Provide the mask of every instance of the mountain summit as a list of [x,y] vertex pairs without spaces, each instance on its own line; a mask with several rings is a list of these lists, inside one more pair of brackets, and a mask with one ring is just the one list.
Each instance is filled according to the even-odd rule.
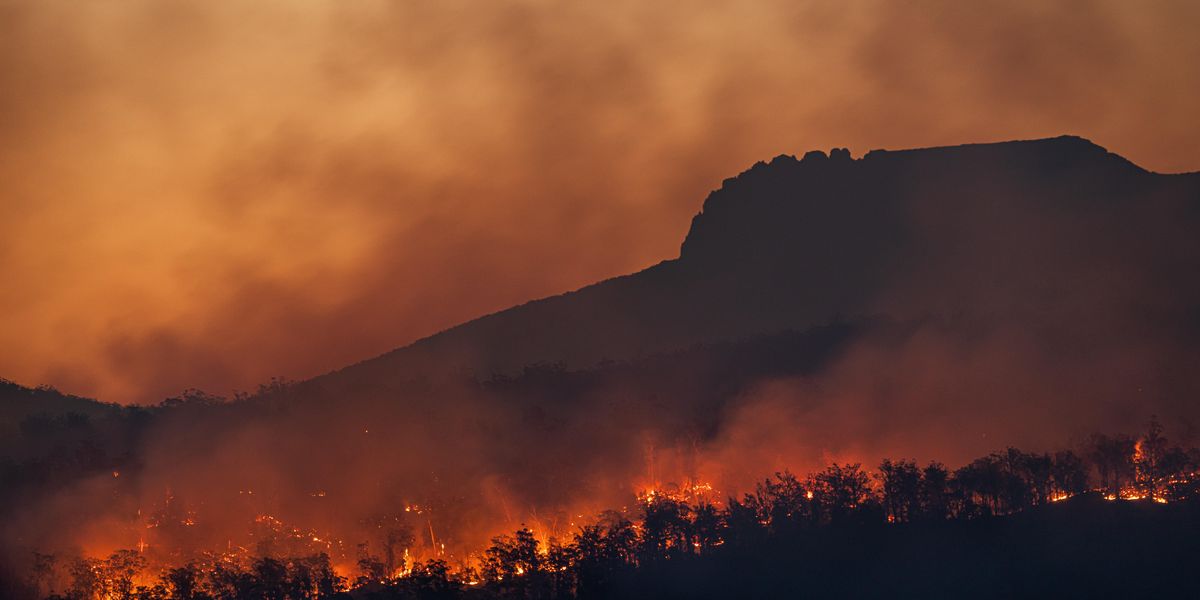
[[620,360],[714,341],[736,339],[788,329],[803,330],[835,320],[956,318],[1005,320],[1070,331],[1096,326],[1157,327],[1167,323],[1195,325],[1200,293],[1194,274],[1200,271],[1200,174],[1163,175],[1149,172],[1087,140],[1068,136],[1048,139],[896,151],[874,150],[855,160],[846,148],[761,161],[712,192],[693,220],[679,256],[638,272],[482,317],[326,377],[326,381],[450,368],[482,374],[510,372],[541,361],[583,368],[607,359]]

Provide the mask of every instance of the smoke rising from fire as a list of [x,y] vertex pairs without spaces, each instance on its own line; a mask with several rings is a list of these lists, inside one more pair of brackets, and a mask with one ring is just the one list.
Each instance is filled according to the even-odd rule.
[[1190,25],[1200,17],[1188,2],[1044,2],[798,3],[494,3],[433,2],[83,3],[8,0],[0,4],[0,276],[0,374],[25,383],[46,383],[108,400],[153,402],[191,386],[227,393],[281,375],[297,380],[376,354],[480,314],[626,272],[673,255],[700,198],[722,178],[763,157],[817,147],[905,147],[1080,132],[1154,170],[1194,170],[1200,149],[1193,111],[1200,85],[1191,61],[1200,51]]
[[[674,255],[704,192],[759,158],[818,147],[905,147],[1081,132],[1152,170],[1194,170],[1198,135],[1191,113],[1200,83],[1187,61],[1200,52],[1184,3],[958,4],[618,4],[311,3],[96,5],[9,2],[0,9],[0,158],[0,277],[20,285],[0,286],[0,374],[121,402],[154,401],[185,388],[246,389],[280,373],[296,380],[373,355],[479,314],[616,275]],[[311,383],[251,402],[163,410],[149,426],[96,433],[125,465],[31,498],[1,522],[6,551],[24,559],[32,548],[99,555],[145,544],[169,563],[200,550],[245,545],[254,553],[328,551],[345,566],[362,540],[379,546],[382,523],[407,525],[414,555],[463,554],[522,524],[560,535],[645,488],[699,481],[734,494],[775,470],[812,471],[831,461],[874,462],[884,456],[960,462],[1010,444],[1041,451],[1072,444],[1093,431],[1129,431],[1158,413],[1182,442],[1195,440],[1196,334],[1183,327],[1199,294],[1194,282],[1172,279],[1200,255],[1173,203],[1156,212],[1079,215],[1005,203],[1013,191],[1000,186],[993,197],[913,205],[907,220],[925,243],[859,309],[897,322],[846,340],[808,369],[703,378],[720,359],[687,351],[672,370],[619,364],[580,374],[533,370],[513,380],[406,379],[341,386]]]

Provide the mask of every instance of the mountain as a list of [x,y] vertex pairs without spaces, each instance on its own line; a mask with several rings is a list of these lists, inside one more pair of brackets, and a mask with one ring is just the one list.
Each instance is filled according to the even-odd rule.
[[273,383],[247,399],[226,402],[194,391],[152,407],[118,407],[0,381],[0,566],[25,563],[36,544],[58,549],[81,548],[106,524],[123,523],[133,545],[148,528],[128,526],[140,511],[197,510],[197,524],[155,530],[150,548],[197,550],[226,547],[268,510],[300,531],[330,531],[320,539],[375,540],[380,517],[409,504],[432,509],[408,524],[453,549],[480,549],[500,530],[627,505],[637,491],[693,481],[732,494],[751,490],[774,471],[813,472],[832,462],[876,465],[884,457],[938,460],[955,467],[1008,445],[1038,452],[1070,448],[1085,454],[1090,433],[1135,431],[1157,413],[1173,443],[1197,444],[1200,429],[1200,175],[1153,174],[1081,138],[1064,138],[903,151],[873,151],[856,160],[846,150],[777,157],[730,179],[708,197],[675,258],[642,271],[477,319],[393,352],[296,385]]
[[[897,151],[874,150],[855,160],[847,149],[775,157],[727,180],[705,200],[681,246],[680,255],[639,272],[481,317],[385,354],[303,383],[304,388],[315,392],[382,389],[433,374],[512,377],[531,365],[546,364],[582,371],[613,361],[655,362],[653,357],[696,347],[842,325],[859,336],[879,323],[906,324],[936,322],[974,336],[999,328],[1031,332],[1040,347],[1072,355],[1106,345],[1150,347],[1155,355],[1191,352],[1200,336],[1200,186],[1200,173],[1166,175],[1149,172],[1087,140],[1066,135],[1056,138]],[[9,388],[23,401],[3,403],[23,416],[46,407],[56,412],[80,411],[80,399],[29,406],[32,391]]]
[[633,274],[604,281],[567,294],[537,300],[465,323],[407,346],[318,379],[323,385],[412,376],[438,370],[466,371],[482,375],[514,372],[526,365],[547,362],[583,369],[605,360],[624,360],[698,344],[737,339],[789,329],[801,331],[836,320],[955,318],[1005,320],[1069,331],[1066,338],[1096,325],[1119,327],[1196,327],[1198,322],[1200,255],[1200,174],[1163,175],[1149,172],[1087,140],[1068,137],[899,151],[875,150],[855,160],[845,148],[761,161],[710,194],[693,220],[679,256]]

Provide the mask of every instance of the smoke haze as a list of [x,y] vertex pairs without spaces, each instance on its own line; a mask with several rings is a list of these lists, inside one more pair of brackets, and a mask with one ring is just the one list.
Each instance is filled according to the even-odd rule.
[[1192,115],[1200,92],[1200,40],[1193,34],[1200,8],[1192,2],[703,2],[697,3],[423,2],[80,2],[2,0],[0,6],[0,287],[0,375],[25,383],[46,383],[115,402],[152,402],[191,386],[226,394],[278,376],[300,379],[377,354],[481,314],[675,257],[689,219],[706,192],[759,158],[817,148],[912,147],[1079,132],[1146,167],[1166,172],[1200,169],[1200,123]]

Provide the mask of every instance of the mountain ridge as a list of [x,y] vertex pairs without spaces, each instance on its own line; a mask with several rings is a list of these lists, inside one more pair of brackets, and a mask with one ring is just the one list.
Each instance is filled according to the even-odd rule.
[[[855,159],[846,148],[779,156],[757,162],[707,194],[675,256],[635,272],[613,277],[564,293],[536,299],[472,319],[377,356],[310,378],[305,384],[341,388],[361,380],[406,380],[438,373],[467,374],[480,378],[514,373],[531,364],[558,363],[583,370],[606,360],[629,360],[701,344],[740,340],[786,330],[803,331],[833,322],[896,318],[878,296],[915,271],[913,266],[974,242],[940,245],[917,242],[913,212],[1018,203],[1024,194],[1071,212],[1071,219],[1097,212],[1129,212],[1132,198],[1172,198],[1167,203],[1183,204],[1185,229],[1200,221],[1200,172],[1165,174],[1150,172],[1082,137],[1066,135],[1048,138],[896,150],[874,149]],[[933,225],[933,238],[963,224],[950,220]],[[919,320],[940,309],[925,310],[896,320]],[[1199,264],[1194,253],[1184,253],[1183,263]]]
[[[541,298],[473,319],[391,351],[316,378],[322,381],[392,370],[414,374],[448,367],[480,374],[505,373],[537,362],[561,362],[580,369],[606,359],[620,360],[710,341],[741,338],[783,329],[803,330],[838,317],[875,317],[881,309],[868,298],[889,284],[889,274],[905,269],[893,257],[915,245],[910,214],[915,209],[936,211],[939,205],[959,211],[947,198],[957,195],[987,205],[1034,195],[1052,206],[1087,213],[1087,203],[1129,211],[1131,198],[1198,196],[1200,173],[1166,175],[1150,172],[1078,135],[1049,138],[899,150],[873,150],[855,160],[845,148],[761,160],[708,194],[682,242],[679,255],[630,274],[614,277],[562,294]],[[799,277],[836,283],[837,290],[805,293],[795,281]],[[759,298],[756,291],[765,286],[777,298]]]

